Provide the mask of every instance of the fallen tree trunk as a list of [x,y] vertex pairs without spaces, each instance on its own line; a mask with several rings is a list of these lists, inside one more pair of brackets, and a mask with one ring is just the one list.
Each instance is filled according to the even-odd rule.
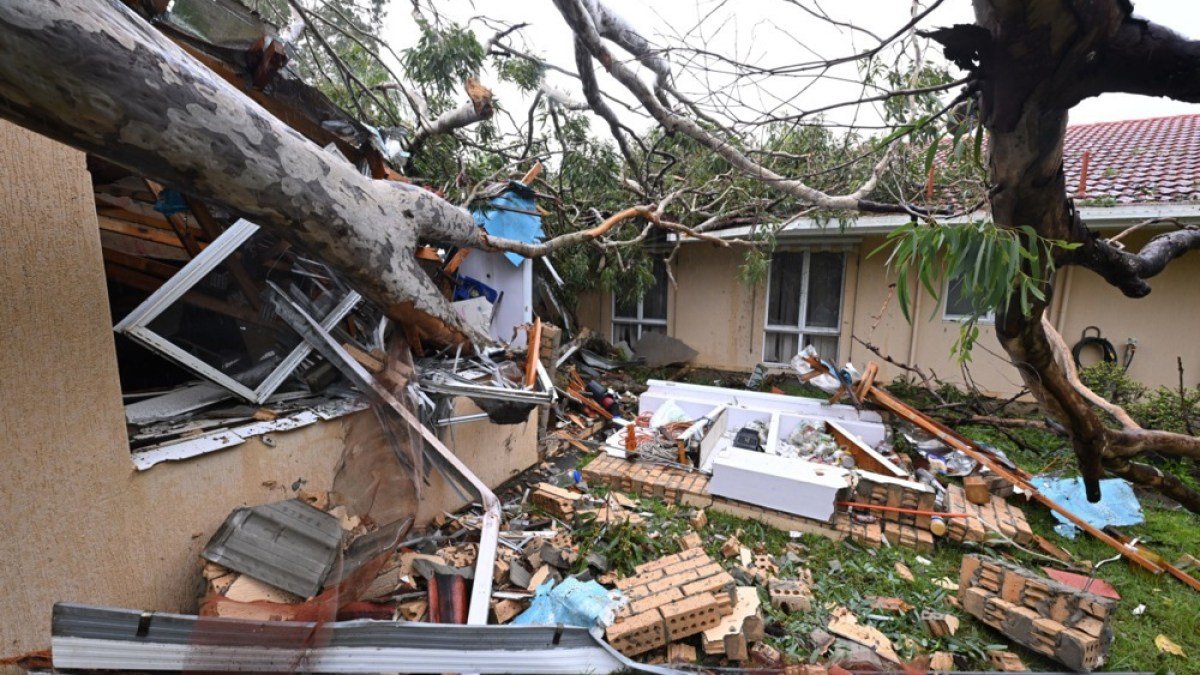
[[221,204],[318,255],[393,318],[418,327],[428,337],[447,343],[469,338],[487,340],[464,326],[412,255],[419,240],[465,246],[479,245],[479,233],[469,213],[425,190],[398,182],[370,180],[341,158],[323,151],[194,59],[116,0],[14,0],[0,3],[0,117],[208,201]]

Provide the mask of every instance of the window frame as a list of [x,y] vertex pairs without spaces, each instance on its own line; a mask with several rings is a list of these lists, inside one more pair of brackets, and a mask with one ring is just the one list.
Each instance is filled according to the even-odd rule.
[[[770,324],[770,291],[774,266],[774,253],[769,265],[765,289],[763,334],[760,354],[763,362],[769,365],[787,365],[782,362],[772,361],[767,358],[768,339],[771,334],[799,335],[798,348],[803,348],[804,337],[809,335],[831,337],[841,338],[844,313],[846,277],[849,257],[845,251],[825,251],[809,249],[785,251],[783,252],[803,253],[803,270],[798,305],[797,326]],[[833,328],[825,327],[810,327],[806,326],[811,268],[811,256],[813,252],[822,253],[835,253],[841,257],[841,273],[838,298],[837,326]]]
[[[256,387],[252,388],[238,381],[228,374],[177,345],[168,338],[155,332],[150,326],[153,321],[178,301],[207,275],[222,263],[260,229],[258,225],[241,218],[224,232],[112,328],[115,332],[124,334],[148,348],[252,403],[264,404],[283,383],[312,352],[312,346],[301,340]],[[336,326],[360,301],[362,296],[351,289],[321,322],[328,331]]]
[[[943,293],[941,301],[942,311],[942,320],[946,322],[959,323],[963,323],[970,320],[971,316],[967,314],[950,313],[950,304],[951,284],[954,280],[947,275],[943,283]],[[978,317],[977,323],[987,325],[993,325],[995,322],[995,309],[993,308]]]
[[[614,343],[618,341],[617,326],[632,326],[635,330],[634,340],[640,340],[645,326],[661,327],[667,332],[670,310],[670,289],[667,285],[663,306],[663,319],[645,317],[645,293],[636,300],[636,317],[619,315],[617,297],[615,293],[610,293],[611,321],[611,338]],[[665,262],[664,267],[664,277],[665,275]]]

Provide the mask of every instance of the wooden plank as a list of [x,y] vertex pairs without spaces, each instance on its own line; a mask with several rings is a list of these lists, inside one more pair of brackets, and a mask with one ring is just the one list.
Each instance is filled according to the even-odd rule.
[[[195,291],[191,291],[182,295],[181,300],[190,304],[251,323],[267,326],[276,325],[262,319],[258,314],[245,308],[230,304]],[[106,275],[111,279],[130,287],[152,293],[162,285],[162,280],[140,271],[125,267],[107,260],[105,266]]]
[[105,247],[101,249],[103,257],[106,262],[139,271],[165,281],[175,275],[180,268],[148,258],[141,257]]
[[[235,251],[225,259],[225,265],[239,285],[247,301],[253,306],[256,311],[261,310],[261,304],[262,288],[247,272],[243,263],[240,251]],[[185,196],[184,201],[209,240],[215,240],[225,229],[212,215],[204,201]]]
[[532,387],[536,381],[537,375],[537,363],[540,357],[541,346],[542,324],[540,317],[536,317],[532,328],[529,332],[529,338],[526,356],[524,383],[526,387]]
[[[98,216],[99,225],[100,229],[164,245],[186,250],[178,236],[172,232],[106,216]],[[201,244],[201,249],[205,246]]]
[[[1028,482],[1029,474],[1018,468],[1011,470],[973,442],[909,406],[873,384],[868,391],[871,400],[882,407],[905,419],[939,439],[954,449],[958,449],[990,470],[1030,494],[1031,498],[1063,516],[1092,536],[1102,541],[1142,567],[1156,574],[1161,573],[1164,568],[1136,550],[1127,547],[1117,540],[1091,525],[1037,490]],[[1200,591],[1200,581],[1179,570],[1179,574],[1172,573],[1190,586]],[[815,369],[826,370],[819,360],[809,362]]]

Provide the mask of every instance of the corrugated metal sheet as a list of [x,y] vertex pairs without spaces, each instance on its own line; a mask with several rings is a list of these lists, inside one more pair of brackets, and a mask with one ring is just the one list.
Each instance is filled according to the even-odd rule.
[[157,671],[204,670],[212,672],[319,672],[364,673],[391,672],[422,673],[468,672],[481,673],[607,673],[630,670],[657,673],[676,673],[672,669],[639,666],[622,656],[580,627],[561,627],[452,625],[366,620],[322,624],[217,619],[60,603],[54,606],[52,648],[55,668]]
[[343,533],[337,518],[297,499],[233,510],[201,553],[205,559],[303,597],[314,597],[322,588],[341,548]]

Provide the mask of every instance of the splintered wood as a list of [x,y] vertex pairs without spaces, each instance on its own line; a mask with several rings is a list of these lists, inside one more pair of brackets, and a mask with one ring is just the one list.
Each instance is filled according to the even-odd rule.
[[963,560],[959,583],[959,599],[963,610],[1025,647],[1061,662],[1074,670],[1088,672],[1102,665],[1113,636],[1108,623],[1116,607],[1114,600],[1082,591],[1000,560],[978,555],[966,555]]
[[606,632],[609,643],[626,655],[633,656],[718,626],[722,617],[732,614],[736,600],[734,579],[698,547],[649,562],[635,568],[635,576],[619,580],[615,584],[630,600]]
[[949,485],[946,494],[946,507],[948,512],[971,514],[966,518],[952,518],[948,524],[947,539],[958,542],[984,542],[993,537],[993,533],[997,532],[1023,546],[1031,543],[1035,537],[1021,509],[1010,504],[1003,498],[991,494],[987,504],[979,505],[969,501],[963,488],[956,485]]

